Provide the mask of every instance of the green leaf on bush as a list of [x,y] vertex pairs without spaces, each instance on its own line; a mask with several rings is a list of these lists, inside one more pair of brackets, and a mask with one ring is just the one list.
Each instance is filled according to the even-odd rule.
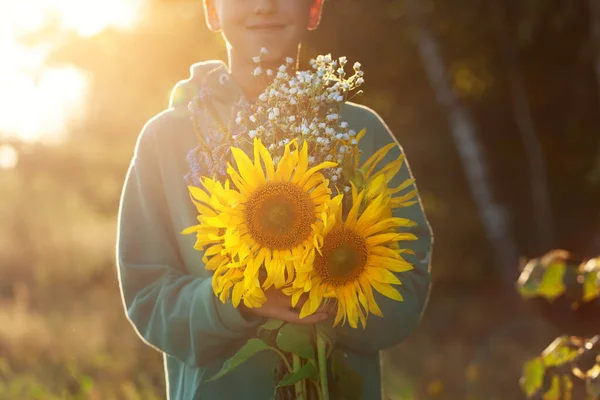
[[[551,385],[550,389],[543,394],[543,400],[570,400],[570,396],[566,397],[562,397],[561,381],[560,377],[556,375],[552,377]],[[562,384],[566,384],[565,380]],[[569,391],[566,393],[570,393],[570,389]],[[568,378],[567,376],[563,378]]]
[[357,372],[350,368],[341,354],[336,354],[332,360],[331,365],[332,374],[333,376],[332,389],[342,395],[337,397],[342,397],[348,400],[359,400],[362,396],[362,377]]
[[566,289],[563,280],[567,266],[562,262],[553,262],[547,266],[543,277],[538,289],[540,295],[550,300],[552,300],[564,293]]
[[545,369],[543,362],[540,358],[536,358],[527,362],[523,367],[523,375],[520,382],[521,386],[528,397],[534,393],[542,386],[543,382],[544,375]]
[[208,380],[208,382],[221,378],[242,364],[255,354],[265,350],[275,350],[259,339],[252,338],[233,356],[225,361],[220,371]]
[[563,364],[567,363],[574,359],[577,355],[577,350],[569,346],[569,340],[567,336],[561,336],[556,339],[545,349],[542,355],[542,361],[546,367],[555,366],[559,366]]
[[598,284],[599,276],[600,272],[595,271],[585,273],[584,277],[583,290],[583,301],[586,302],[590,301],[600,296],[600,288]]
[[587,394],[593,398],[597,398],[600,397],[600,366],[596,364],[587,372],[586,381],[586,390]]
[[302,380],[307,379],[318,379],[318,370],[316,364],[314,360],[308,360],[308,362],[304,365],[297,371],[286,375],[278,384],[277,387],[280,387],[292,385]]
[[283,351],[297,354],[304,359],[310,359],[314,358],[315,351],[314,348],[312,327],[307,325],[298,325],[289,323],[282,326],[277,335],[276,342],[278,347]]

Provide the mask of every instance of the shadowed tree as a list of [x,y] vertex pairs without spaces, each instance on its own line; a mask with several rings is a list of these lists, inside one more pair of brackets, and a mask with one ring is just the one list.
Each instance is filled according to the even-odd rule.
[[554,247],[554,237],[551,206],[548,195],[546,164],[540,142],[536,134],[535,124],[531,112],[530,106],[525,89],[524,79],[520,70],[514,43],[507,20],[505,0],[489,1],[491,17],[494,23],[494,30],[509,87],[513,116],[519,130],[526,153],[529,166],[531,193],[534,216],[535,235],[540,247],[547,249]]
[[467,177],[471,193],[477,205],[479,214],[485,229],[486,235],[493,249],[497,267],[500,275],[507,284],[512,285],[516,276],[518,261],[518,250],[511,232],[505,210],[495,199],[488,175],[488,170],[485,159],[483,148],[477,135],[476,128],[473,120],[465,107],[461,104],[451,88],[444,63],[441,56],[438,44],[431,31],[426,20],[424,7],[422,2],[418,0],[405,0],[405,4],[414,29],[414,39],[430,82],[439,103],[445,109],[451,127],[451,131]]

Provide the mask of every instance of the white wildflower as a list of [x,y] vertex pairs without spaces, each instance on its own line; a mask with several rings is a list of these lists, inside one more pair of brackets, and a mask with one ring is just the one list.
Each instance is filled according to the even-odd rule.
[[359,71],[361,67],[361,64],[359,62],[355,62],[353,66],[354,71]]
[[344,192],[346,193],[350,192],[351,188],[350,186],[345,186],[344,188]]
[[263,94],[262,92],[259,96],[259,100],[262,101],[266,101],[267,99],[267,94],[263,92]]
[[364,79],[362,77],[358,77],[360,78],[357,78],[356,83],[357,86],[359,86],[363,84],[364,83]]
[[259,64],[261,60],[260,56],[256,56],[252,58],[253,62],[258,64],[258,62]]
[[333,121],[338,119],[339,115],[337,114],[330,114],[326,116],[329,121]]
[[348,127],[348,122],[344,121],[343,120],[340,124],[340,127],[344,129]]
[[288,119],[290,122],[294,122],[296,119],[297,118],[293,115],[291,116],[289,116]]
[[344,69],[340,67],[340,68],[337,69],[337,73],[340,75],[343,75],[344,73]]
[[326,161],[331,161],[333,158],[334,157],[330,154],[328,154],[325,158]]
[[257,117],[256,119],[255,115],[252,115],[248,118],[254,123],[258,122],[257,121]]
[[333,175],[331,178],[331,180],[335,182],[339,179],[337,175]]
[[346,141],[350,140],[350,138],[349,134],[345,133],[344,135],[343,133],[343,139]]
[[260,75],[262,72],[262,68],[260,67],[256,67],[254,71],[253,70],[253,75],[256,76]]
[[282,72],[286,72],[287,68],[286,65],[281,65],[278,69],[278,71],[284,73]]
[[265,55],[269,53],[268,49],[264,47],[263,46],[260,50],[260,55]]
[[308,162],[311,164],[315,163],[315,157],[311,155],[311,156],[308,157]]
[[285,60],[287,64],[292,64],[294,63],[294,59],[290,57],[285,57],[287,58]]
[[356,132],[355,131],[351,129],[351,130],[348,131],[349,136],[353,137],[356,136]]
[[357,144],[357,140],[353,138],[351,141],[352,146],[353,145],[356,145]]
[[332,128],[332,127],[328,127],[324,129],[326,134],[331,136],[335,134],[335,129]]
[[266,75],[270,77],[273,75],[273,70],[271,69],[267,69],[266,71]]
[[344,101],[344,97],[340,95],[340,97],[339,95],[336,99],[337,102],[342,102]]
[[347,62],[347,58],[344,56],[343,56],[339,58],[340,65],[342,65],[342,66],[346,64]]
[[249,137],[253,139],[254,138],[256,137],[258,132],[255,130],[250,130],[248,133]]

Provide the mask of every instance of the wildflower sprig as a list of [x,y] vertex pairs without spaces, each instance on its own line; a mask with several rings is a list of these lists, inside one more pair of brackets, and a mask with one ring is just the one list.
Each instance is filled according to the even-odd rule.
[[329,54],[310,60],[311,70],[295,71],[295,59],[289,58],[275,71],[263,69],[260,56],[254,58],[257,66],[253,74],[259,78],[263,77],[271,82],[254,103],[248,105],[238,112],[235,123],[247,134],[239,139],[248,142],[259,136],[273,156],[276,163],[283,155],[285,146],[296,137],[306,141],[309,147],[309,165],[315,165],[327,161],[332,161],[338,164],[337,168],[322,171],[331,182],[335,191],[350,192],[350,185],[343,173],[344,166],[352,166],[358,143],[357,133],[349,127],[347,122],[341,120],[343,104],[361,91],[355,91],[364,83],[363,72],[360,63],[354,63],[352,76],[346,72],[347,59],[343,56],[335,60]]

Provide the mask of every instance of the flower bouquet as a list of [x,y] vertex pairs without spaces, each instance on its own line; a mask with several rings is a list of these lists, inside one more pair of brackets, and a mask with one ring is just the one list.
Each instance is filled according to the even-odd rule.
[[[203,252],[203,262],[213,273],[212,283],[215,295],[223,302],[231,301],[234,307],[244,304],[247,308],[261,307],[266,300],[265,291],[273,287],[290,297],[291,306],[299,308],[301,318],[314,314],[325,305],[336,307],[333,324],[299,325],[270,319],[261,327],[257,338],[250,339],[222,368],[212,379],[218,379],[258,352],[272,350],[281,357],[282,368],[277,377],[276,396],[304,399],[329,399],[328,370],[335,380],[353,373],[333,352],[335,326],[348,324],[353,328],[365,327],[369,313],[383,317],[372,290],[400,302],[403,296],[393,286],[402,284],[396,274],[413,268],[402,256],[412,251],[402,248],[401,242],[416,239],[415,235],[401,230],[415,225],[413,221],[393,216],[393,209],[415,204],[416,190],[409,190],[413,182],[409,180],[396,187],[388,186],[403,164],[403,156],[380,167],[384,157],[396,144],[385,146],[361,163],[360,141],[368,132],[355,132],[340,118],[343,105],[363,82],[363,74],[359,63],[354,64],[352,76],[345,75],[345,57],[334,60],[328,55],[311,60],[311,70],[288,73],[295,60],[288,59],[277,71],[263,71],[257,56],[257,80],[264,74],[271,82],[255,103],[243,105],[237,114],[235,129],[223,129],[223,145],[210,148],[202,143],[190,152],[191,171],[197,184],[189,186],[190,197],[197,209],[198,224],[185,229],[182,233],[196,235],[195,249]],[[193,119],[198,99],[189,103]],[[211,152],[218,152],[226,161],[218,162]]]

